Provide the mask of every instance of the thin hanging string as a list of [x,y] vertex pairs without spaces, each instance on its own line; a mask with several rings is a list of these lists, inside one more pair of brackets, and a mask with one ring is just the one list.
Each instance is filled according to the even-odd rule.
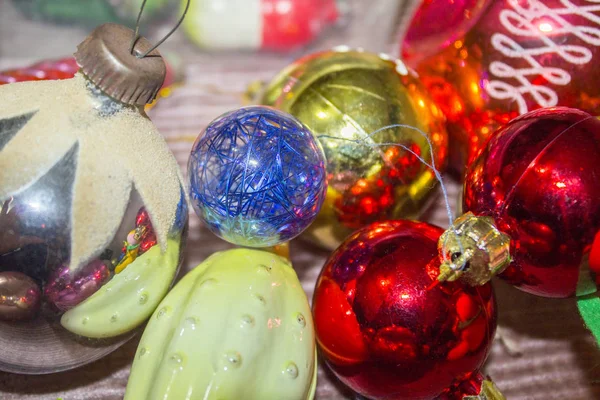
[[[175,26],[157,43],[144,53],[135,55],[138,58],[144,58],[153,51],[157,48],[171,36],[179,27],[182,23],[185,18],[187,13],[190,6],[191,0],[187,0],[185,9],[181,17]],[[133,51],[138,39],[140,38],[139,31],[140,22],[143,11],[146,4],[147,0],[143,0],[140,9],[136,22],[135,32],[130,45],[130,54],[134,55],[134,51]]]
[[[380,150],[382,146],[390,146],[399,147],[410,153],[433,172],[437,181],[439,182],[443,197],[447,215],[449,222],[449,227],[455,235],[459,235],[454,226],[454,215],[451,208],[447,189],[442,176],[436,166],[432,141],[427,134],[420,129],[411,125],[401,124],[392,124],[380,128],[360,139],[351,139],[336,137],[328,135],[317,135],[318,139],[323,138],[346,141],[367,146],[371,148]],[[383,143],[371,144],[365,141],[378,133],[388,129],[394,129],[397,128],[403,128],[415,131],[425,139],[429,148],[431,163],[429,163],[422,157],[408,147],[400,143],[389,142]],[[454,269],[461,269],[465,266],[456,267],[451,261],[450,267]],[[461,253],[465,252],[459,239],[458,243]],[[448,257],[444,251],[442,257],[444,261],[448,261]]]
[[[358,144],[362,144],[372,148],[378,148],[385,146],[393,146],[401,148],[415,156],[418,160],[432,171],[440,185],[442,192],[447,215],[449,221],[449,225],[452,226],[454,222],[454,216],[450,205],[448,193],[442,177],[435,164],[433,146],[430,139],[426,133],[416,127],[404,124],[392,124],[378,129],[361,139],[350,139],[335,137],[327,135],[319,135],[318,138],[323,138],[348,141]],[[404,128],[413,130],[419,133],[428,142],[431,164],[427,162],[424,158],[420,156],[414,151],[402,144],[393,142],[387,143],[378,143],[374,145],[365,142],[366,139],[370,138],[376,134],[388,129],[393,129],[396,128]]]

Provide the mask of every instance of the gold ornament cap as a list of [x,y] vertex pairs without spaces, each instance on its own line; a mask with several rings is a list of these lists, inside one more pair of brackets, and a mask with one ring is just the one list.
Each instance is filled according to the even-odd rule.
[[497,228],[492,217],[476,216],[469,211],[455,220],[453,225],[441,235],[438,244],[438,249],[444,260],[441,265],[438,281],[454,281],[460,278],[463,281],[472,286],[484,285],[494,276],[504,271],[511,262],[510,245],[510,237]]
[[134,31],[122,25],[109,23],[98,26],[78,47],[74,56],[82,71],[90,81],[107,95],[121,102],[132,105],[144,105],[154,100],[164,81],[166,73],[166,66],[158,50],[154,50],[143,58],[138,58],[152,47],[151,43],[142,36],[137,39],[131,55],[130,46],[134,36]]

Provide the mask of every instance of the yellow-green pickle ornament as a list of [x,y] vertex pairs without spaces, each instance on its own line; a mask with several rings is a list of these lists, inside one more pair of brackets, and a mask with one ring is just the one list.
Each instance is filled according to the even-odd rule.
[[[187,206],[178,166],[164,139],[146,115],[143,106],[154,99],[164,80],[166,67],[159,53],[144,37],[135,39],[133,30],[117,24],[105,24],[95,29],[78,47],[75,57],[81,69],[72,79],[17,83],[0,86],[0,349],[0,370],[31,374],[55,372],[77,367],[97,359],[118,347],[150,316],[169,289],[180,265],[187,224]],[[141,56],[152,49],[147,58]]]
[[442,112],[431,100],[413,72],[407,69],[403,63],[387,56],[341,48],[311,55],[300,59],[280,72],[267,87],[259,102],[270,105],[292,114],[313,131],[323,147],[327,158],[328,193],[320,214],[304,235],[312,241],[331,249],[336,248],[350,232],[370,223],[380,220],[417,217],[427,204],[436,182],[433,172],[416,157],[421,157],[428,163],[432,162],[427,138],[432,144],[435,164],[438,169],[444,168],[447,155],[447,136]]
[[126,391],[125,400],[174,400],[263,399],[312,400],[316,389],[316,352],[313,319],[306,295],[289,261],[271,252],[249,249],[234,249],[214,254],[186,275],[164,299],[150,320],[138,346]]

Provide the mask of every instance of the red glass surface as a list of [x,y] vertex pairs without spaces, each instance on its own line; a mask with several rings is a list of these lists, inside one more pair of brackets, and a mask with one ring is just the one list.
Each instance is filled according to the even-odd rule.
[[[338,220],[347,228],[355,230],[371,223],[388,219],[391,215],[408,214],[398,212],[402,195],[407,196],[400,188],[403,184],[422,191],[425,184],[423,180],[419,181],[419,176],[423,174],[423,162],[417,157],[424,157],[423,152],[429,152],[408,138],[404,138],[403,145],[410,149],[410,153],[403,151],[400,147],[392,146],[385,150],[383,161],[377,164],[379,171],[349,184],[344,178],[353,173],[340,173],[341,176],[336,179],[330,174],[329,182],[334,181],[331,187],[338,188],[346,186],[344,195],[339,196],[335,199],[334,208]],[[435,133],[431,141],[434,146],[436,158],[435,163],[442,171],[447,155],[446,143],[443,136]],[[421,207],[429,199],[425,197],[421,202],[416,201]],[[426,180],[427,188],[431,187],[432,178]],[[433,132],[435,127],[431,127]]]
[[485,380],[490,380],[490,378],[483,375],[478,371],[467,377],[462,381],[445,390],[443,394],[437,397],[435,400],[462,400],[468,396],[475,396],[482,395],[482,385]]
[[[594,115],[600,114],[600,71],[597,67],[600,57],[600,3],[584,0],[498,0],[425,0],[412,20],[402,45],[402,53],[406,62],[417,71],[435,100],[448,118],[448,130],[452,140],[452,164],[460,169],[472,161],[494,131],[516,116],[538,108],[557,106],[564,106],[582,109]],[[447,13],[449,17],[440,16]]]
[[354,233],[334,252],[324,267],[318,280],[313,301],[313,309],[318,346],[328,365],[341,380],[355,391],[371,399],[432,399],[456,382],[468,377],[484,363],[496,328],[496,303],[490,283],[474,289],[456,281],[433,285],[439,273],[437,241],[443,229],[428,224],[409,221],[389,221],[371,225]]
[[13,69],[4,71],[0,71],[0,85],[9,83],[25,81],[46,80],[67,79],[73,77],[79,68],[74,58],[69,57],[63,59],[43,61],[30,66],[18,69]]
[[567,297],[575,294],[583,256],[589,252],[600,227],[600,121],[584,112],[565,108],[550,108],[531,112],[514,120],[495,133],[482,153],[469,168],[464,183],[464,211],[471,211],[477,215],[488,215],[494,218],[499,229],[510,235],[513,262],[500,276],[519,288],[534,294],[550,297]]
[[305,45],[317,37],[322,30],[336,21],[339,13],[336,0],[261,0],[261,9],[263,21],[262,43],[261,48],[271,50],[284,51]]
[[[140,239],[139,254],[140,255],[144,253],[152,247],[157,244],[157,239],[153,228],[150,219],[149,215],[144,206],[138,212],[136,216],[136,228],[143,227],[143,232]],[[125,252],[125,248],[121,251]]]

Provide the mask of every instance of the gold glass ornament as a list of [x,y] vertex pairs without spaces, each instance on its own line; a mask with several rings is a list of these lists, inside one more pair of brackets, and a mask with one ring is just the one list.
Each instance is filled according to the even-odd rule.
[[[303,236],[332,250],[352,231],[375,221],[397,218],[416,218],[424,208],[436,184],[435,174],[418,159],[416,155],[431,163],[428,137],[432,144],[436,167],[443,169],[447,155],[447,134],[444,127],[444,115],[430,99],[415,73],[407,69],[403,63],[387,56],[339,48],[334,50],[306,56],[287,67],[275,77],[262,94],[261,103],[272,106],[292,114],[312,130],[324,148],[328,163],[327,169],[329,186],[326,200],[319,215]],[[411,150],[406,152],[399,144]]]

